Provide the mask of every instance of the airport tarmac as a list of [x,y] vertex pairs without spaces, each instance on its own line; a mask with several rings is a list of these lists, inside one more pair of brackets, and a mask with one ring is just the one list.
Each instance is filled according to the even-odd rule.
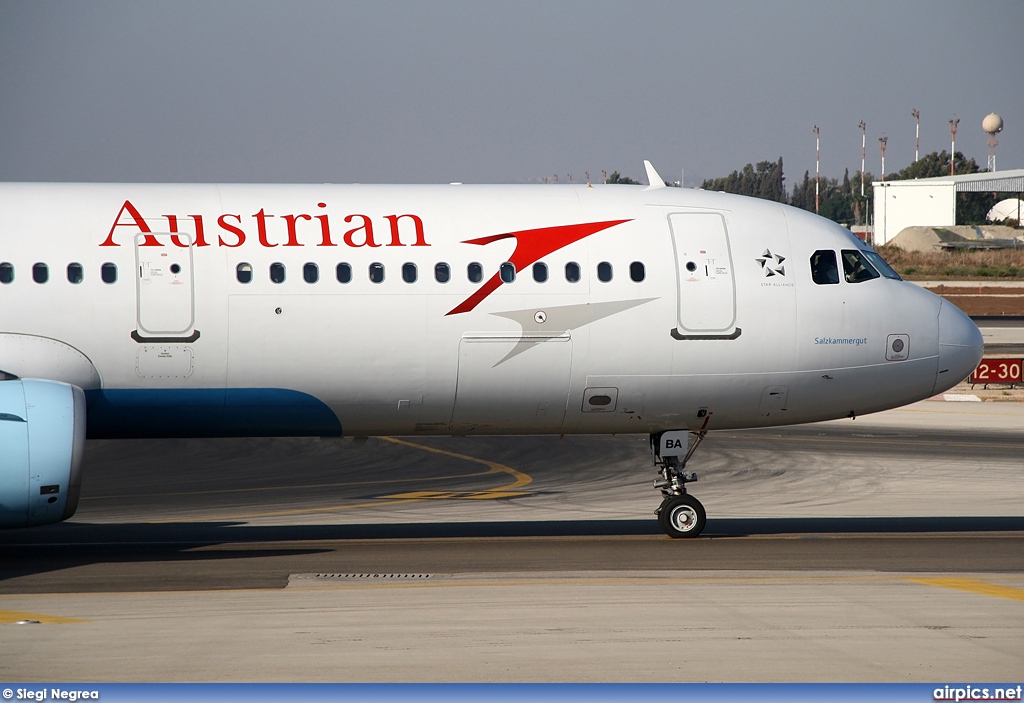
[[1005,356],[1018,355],[1024,353],[1024,320],[1019,317],[976,316],[972,318],[982,333],[986,356]]
[[61,526],[0,532],[0,680],[23,681],[1014,681],[1024,673],[1024,404],[930,401],[877,415],[809,426],[711,434],[690,465],[701,477],[691,488],[710,513],[704,536],[675,541],[661,535],[653,515],[659,501],[646,436],[454,438],[107,441],[89,442],[80,512]]

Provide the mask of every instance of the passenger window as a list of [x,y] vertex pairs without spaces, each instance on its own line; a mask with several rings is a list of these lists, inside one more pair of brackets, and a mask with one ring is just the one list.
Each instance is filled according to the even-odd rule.
[[36,263],[33,267],[32,272],[33,280],[37,283],[42,284],[48,282],[48,266],[44,263]]
[[313,284],[319,281],[319,271],[318,267],[315,263],[309,262],[303,266],[303,277],[306,283]]
[[533,264],[533,277],[536,282],[542,283],[547,281],[548,277],[548,269],[547,265],[541,262]]
[[581,269],[578,263],[574,262],[568,262],[565,266],[565,272],[566,280],[571,283],[575,283],[581,281]]
[[106,284],[114,284],[117,280],[117,267],[115,263],[107,262],[101,266],[101,280]]
[[857,250],[842,250],[841,254],[842,256],[845,278],[848,283],[857,283],[881,277],[880,275],[873,267],[861,251]]
[[812,255],[810,259],[812,278],[815,284],[824,285],[839,284],[839,279],[838,268],[834,251],[830,250],[819,250]]
[[383,282],[385,276],[384,265],[378,262],[376,262],[369,265],[369,277],[372,283],[379,283]]
[[269,270],[270,272],[270,279],[273,283],[278,284],[283,283],[285,279],[285,265],[279,262],[271,263]]
[[336,271],[336,276],[339,283],[346,284],[352,281],[352,269],[349,263],[342,262],[342,263],[337,264]]
[[414,283],[417,279],[417,268],[415,264],[410,262],[408,262],[402,265],[402,278],[407,283]]
[[598,279],[603,282],[610,282],[612,279],[612,265],[608,262],[601,262],[598,264],[597,271]]
[[630,277],[633,282],[642,282],[645,278],[645,267],[643,263],[638,261],[635,261],[630,264]]
[[483,273],[482,264],[475,262],[468,264],[467,273],[469,281],[473,283],[479,283],[483,277]]
[[505,283],[510,283],[514,282],[516,275],[515,266],[509,262],[503,262],[500,267],[500,278]]
[[75,284],[80,284],[84,279],[84,270],[82,265],[78,263],[70,263],[67,268],[67,278],[70,283]]
[[238,264],[236,267],[236,279],[239,283],[246,284],[250,283],[253,278],[253,267],[248,263],[243,262]]
[[0,263],[0,283],[5,284],[9,284],[13,282],[14,278],[14,265],[8,262]]
[[447,283],[450,279],[450,268],[448,264],[442,262],[435,265],[435,280],[440,283]]

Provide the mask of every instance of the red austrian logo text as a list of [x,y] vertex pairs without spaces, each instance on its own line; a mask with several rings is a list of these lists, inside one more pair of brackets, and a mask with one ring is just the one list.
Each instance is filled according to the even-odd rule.
[[[408,213],[383,215],[375,220],[366,214],[352,213],[335,219],[333,231],[331,216],[326,211],[327,203],[317,203],[318,212],[295,214],[270,214],[263,207],[250,215],[239,213],[223,213],[214,220],[198,214],[185,215],[163,214],[156,219],[146,218],[130,200],[126,200],[117,214],[106,238],[99,246],[120,246],[116,240],[123,235],[132,236],[166,232],[190,235],[195,246],[202,247],[214,245],[233,248],[242,246],[249,241],[256,241],[263,247],[339,246],[366,247],[430,246],[425,239],[423,220],[417,215]],[[139,246],[162,246],[156,237],[145,236]],[[171,237],[176,246],[187,247],[189,242],[180,237]],[[190,221],[185,231],[179,230],[179,221]]]

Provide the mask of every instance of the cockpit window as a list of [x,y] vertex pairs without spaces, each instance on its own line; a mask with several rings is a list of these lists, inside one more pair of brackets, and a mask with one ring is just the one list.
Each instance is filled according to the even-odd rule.
[[810,259],[812,278],[815,283],[821,285],[839,284],[839,275],[835,252],[831,250],[819,250],[814,253]]
[[895,280],[902,280],[900,276],[878,253],[871,249],[862,249],[861,251],[871,264],[880,272],[883,277]]
[[841,250],[845,278],[848,283],[858,283],[873,279],[878,278],[879,274],[870,263],[864,253],[859,250]]

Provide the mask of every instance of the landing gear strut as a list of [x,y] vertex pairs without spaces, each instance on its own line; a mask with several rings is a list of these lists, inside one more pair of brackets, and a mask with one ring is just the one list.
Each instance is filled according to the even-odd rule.
[[[695,473],[685,471],[686,464],[707,433],[704,429],[697,432],[671,432],[650,435],[655,464],[659,467],[660,480],[655,481],[654,487],[661,490],[664,498],[656,513],[661,527],[665,533],[674,538],[695,537],[699,535],[705,526],[706,514],[704,507],[696,498],[686,492],[686,484],[697,481],[698,477]],[[688,439],[688,447],[682,459],[677,455],[668,454],[675,446],[681,450],[684,436]]]

